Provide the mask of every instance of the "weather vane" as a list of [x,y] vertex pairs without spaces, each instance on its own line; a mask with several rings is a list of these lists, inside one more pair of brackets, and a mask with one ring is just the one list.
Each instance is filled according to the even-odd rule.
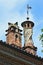
[[27,4],[27,21],[29,18],[29,9],[33,8],[31,7]]

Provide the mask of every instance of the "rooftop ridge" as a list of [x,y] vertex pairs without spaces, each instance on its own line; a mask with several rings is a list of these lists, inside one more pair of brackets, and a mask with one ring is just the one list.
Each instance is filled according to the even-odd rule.
[[10,48],[13,50],[19,51],[21,53],[27,56],[29,56],[41,61],[43,61],[43,58],[42,58],[37,55],[36,56],[26,52],[26,51],[23,50],[23,46],[21,49],[19,46],[14,45],[14,46],[8,44],[7,45],[5,41],[4,43],[1,39],[0,41],[0,45]]

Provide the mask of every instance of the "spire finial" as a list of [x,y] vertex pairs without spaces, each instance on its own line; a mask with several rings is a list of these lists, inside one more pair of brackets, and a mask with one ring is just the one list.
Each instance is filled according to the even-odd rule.
[[27,20],[29,20],[29,9],[31,9],[31,8],[27,3]]

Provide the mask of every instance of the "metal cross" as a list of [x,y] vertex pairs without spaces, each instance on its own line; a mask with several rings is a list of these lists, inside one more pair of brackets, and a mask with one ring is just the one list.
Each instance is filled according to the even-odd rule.
[[30,18],[28,17],[29,13],[29,9],[33,8],[31,7],[27,4],[27,18]]

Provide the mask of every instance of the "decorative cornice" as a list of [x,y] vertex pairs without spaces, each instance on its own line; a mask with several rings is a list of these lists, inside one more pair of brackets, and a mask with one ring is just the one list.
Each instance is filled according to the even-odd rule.
[[24,50],[28,48],[32,49],[36,51],[37,51],[37,47],[33,47],[33,48],[30,46],[25,46],[27,47],[23,47],[23,51]]
[[9,29],[5,31],[8,32],[12,27],[14,30],[17,29],[21,32],[22,32],[22,30],[13,26],[12,26],[8,28]]
[[25,21],[21,23],[21,25],[23,28],[26,23],[30,23],[33,28],[34,24],[32,21]]
[[11,30],[11,31],[4,35],[6,35],[6,36],[11,32],[17,33],[21,35],[22,35],[22,33],[16,32],[13,30]]

